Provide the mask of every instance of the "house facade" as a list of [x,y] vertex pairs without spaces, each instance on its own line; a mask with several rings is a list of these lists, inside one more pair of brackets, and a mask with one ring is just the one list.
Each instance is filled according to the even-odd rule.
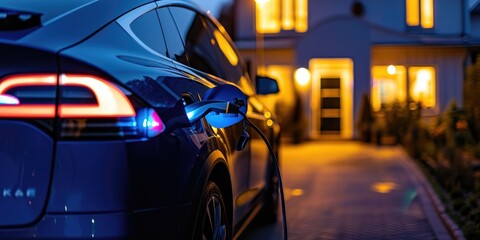
[[282,94],[277,97],[276,109],[280,117],[294,114],[295,103],[300,99],[302,113],[305,117],[304,132],[306,137],[334,136],[349,139],[359,136],[356,126],[362,106],[362,97],[368,95],[374,111],[379,111],[386,103],[405,102],[409,99],[422,103],[422,115],[426,118],[437,116],[452,99],[462,106],[463,82],[466,66],[476,61],[480,43],[480,0],[300,0],[236,0],[234,6],[234,40],[244,58],[251,65],[252,72],[274,77],[278,80]]

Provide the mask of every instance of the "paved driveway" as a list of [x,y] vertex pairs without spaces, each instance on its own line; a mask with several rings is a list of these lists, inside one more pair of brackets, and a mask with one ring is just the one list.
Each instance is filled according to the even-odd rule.
[[[289,239],[407,239],[451,239],[446,228],[436,213],[422,181],[415,174],[415,166],[405,155],[400,147],[378,147],[357,142],[346,141],[330,142],[320,141],[294,145],[284,144],[281,154],[281,165],[285,190]],[[281,239],[281,222],[273,225],[250,229],[241,239]]]

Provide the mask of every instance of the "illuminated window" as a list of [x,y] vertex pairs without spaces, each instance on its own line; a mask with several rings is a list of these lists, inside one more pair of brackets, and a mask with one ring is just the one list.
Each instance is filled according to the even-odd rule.
[[298,32],[306,32],[308,27],[308,0],[255,0],[256,6],[256,30],[260,33],[277,33],[283,30],[294,30]]
[[406,22],[408,26],[414,27],[418,26],[424,28],[433,28],[434,24],[434,0],[406,0]]
[[425,108],[431,108],[435,106],[435,69],[432,67],[408,67],[409,75],[409,94],[412,99],[417,102],[421,102],[422,106]]
[[280,21],[280,0],[256,0],[256,8],[257,12],[256,17],[256,23],[257,31],[261,33],[276,33],[281,30]]
[[293,30],[295,26],[295,22],[294,18],[295,18],[293,10],[292,12],[293,1],[295,0],[283,0],[282,3],[282,29],[287,30]]
[[[376,66],[372,67],[372,77],[371,96],[372,106],[375,111],[379,111],[384,104],[390,104],[396,101],[399,102],[406,102],[407,96],[415,102],[421,102],[423,108],[430,108],[435,107],[436,102],[435,85],[435,71],[434,67],[419,67],[415,66],[406,68],[406,66],[390,65],[388,66]],[[407,74],[408,76],[408,83],[407,80]]]
[[282,98],[286,98],[284,100],[288,102],[291,102],[293,98],[293,94],[292,96],[293,91],[287,91],[293,89],[294,89],[293,83],[292,79],[293,71],[292,67],[287,65],[269,65],[266,69],[266,75],[275,79],[276,79],[279,86],[279,88],[282,92]]
[[306,32],[308,28],[308,0],[297,0],[295,6],[295,30],[298,32]]
[[[294,87],[292,79],[293,72],[293,68],[288,65],[268,65],[270,66],[265,66],[264,70],[263,75],[273,78],[277,81],[279,89],[281,94],[275,94],[263,95],[259,98],[266,104],[267,109],[274,110],[276,111],[278,115],[284,116],[288,116],[292,114],[291,112],[285,112],[292,109],[293,109],[295,103],[294,90],[293,92]],[[280,121],[284,121],[281,118]]]
[[382,105],[386,104],[390,104],[396,101],[401,102],[406,102],[406,71],[404,66],[398,66],[390,65],[388,66],[374,66],[372,69],[372,75],[373,79],[372,83],[371,96],[372,106],[375,111],[381,110]]

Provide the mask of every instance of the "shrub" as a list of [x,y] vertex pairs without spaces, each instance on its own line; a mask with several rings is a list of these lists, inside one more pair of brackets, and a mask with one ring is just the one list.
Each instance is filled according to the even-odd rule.
[[480,224],[478,224],[474,222],[469,221],[463,226],[462,230],[464,235],[466,239],[480,239]]
[[382,110],[385,117],[385,128],[384,132],[396,138],[397,142],[401,143],[405,143],[404,138],[408,133],[412,133],[411,139],[416,140],[419,133],[419,128],[421,112],[421,107],[420,103],[416,103],[411,100],[405,103],[396,101],[390,104],[384,104]]
[[[433,176],[432,180],[440,184],[439,194],[446,203],[447,211],[452,219],[461,227],[467,239],[480,239],[480,172],[476,176],[471,164],[471,155],[480,159],[480,139],[474,138],[472,134],[474,126],[470,123],[468,111],[457,107],[455,101],[451,101],[443,113],[435,119],[429,128],[425,127],[420,120],[420,108],[411,108],[412,104],[404,105],[397,103],[385,107],[385,130],[398,138],[409,154],[427,167]],[[480,130],[480,120],[475,124]],[[480,101],[477,107],[480,109]]]

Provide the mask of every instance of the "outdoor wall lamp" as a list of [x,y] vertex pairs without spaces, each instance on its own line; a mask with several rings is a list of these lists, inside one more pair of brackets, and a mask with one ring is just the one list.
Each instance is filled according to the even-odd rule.
[[388,74],[392,75],[396,74],[397,71],[395,66],[393,65],[389,65],[387,68],[387,70]]
[[299,68],[296,70],[294,75],[296,83],[300,86],[306,86],[309,84],[311,76],[310,72],[308,69],[301,67],[303,68]]

